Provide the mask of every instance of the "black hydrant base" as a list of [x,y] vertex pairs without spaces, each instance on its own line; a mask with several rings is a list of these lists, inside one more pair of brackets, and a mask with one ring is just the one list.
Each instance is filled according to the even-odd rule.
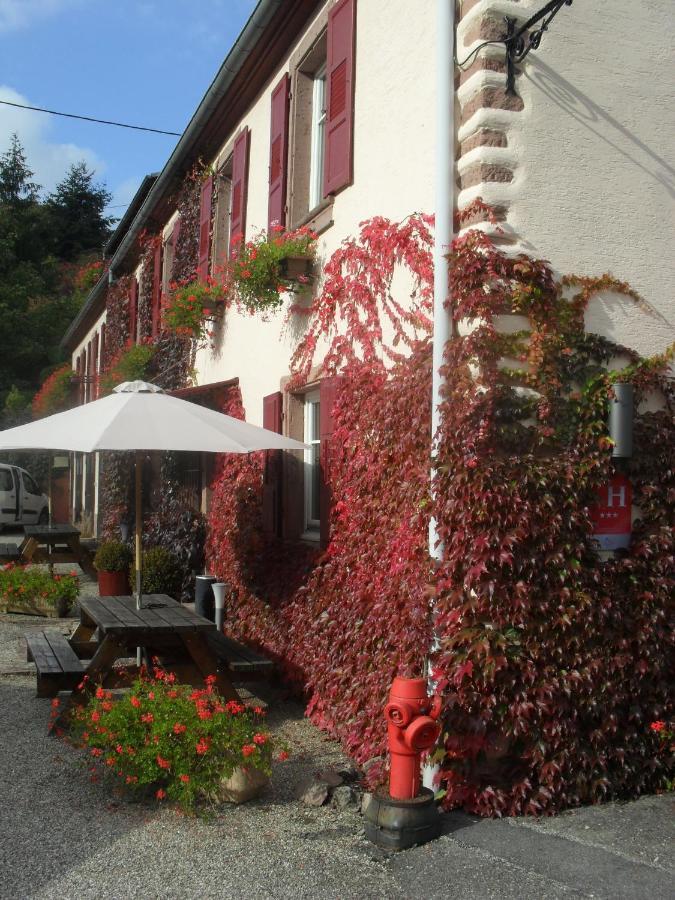
[[441,832],[441,818],[435,804],[433,792],[423,788],[420,796],[410,800],[392,799],[386,791],[379,791],[374,794],[364,814],[366,836],[376,845],[389,850],[402,850],[431,841],[439,837]]

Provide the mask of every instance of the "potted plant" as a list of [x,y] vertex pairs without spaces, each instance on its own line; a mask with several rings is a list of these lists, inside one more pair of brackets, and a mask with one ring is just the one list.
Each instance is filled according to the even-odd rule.
[[228,277],[239,302],[251,312],[273,310],[283,303],[283,294],[289,291],[297,291],[309,282],[315,256],[316,234],[306,227],[286,232],[282,226],[274,226],[270,235],[263,229],[251,240],[240,245],[229,265]]
[[[265,727],[264,710],[259,707],[251,709],[236,700],[225,701],[214,688],[215,676],[207,676],[205,689],[195,690],[191,686],[177,684],[173,674],[155,668],[154,678],[137,678],[124,696],[117,697],[100,687],[93,691],[86,705],[74,712],[75,742],[89,751],[94,762],[101,764],[104,772],[133,792],[147,793],[150,787],[157,799],[173,801],[187,812],[198,812],[214,802],[242,802],[259,793],[269,779],[272,760],[279,748],[273,737]],[[282,750],[279,758],[287,758]]]
[[142,593],[147,594],[166,594],[179,600],[183,578],[183,570],[179,559],[175,554],[163,547],[157,546],[144,551],[142,570]]
[[103,543],[98,547],[94,560],[94,565],[97,570],[99,591],[99,596],[118,596],[130,594],[129,581],[129,568],[133,558],[132,550],[128,545],[120,541],[108,541]]

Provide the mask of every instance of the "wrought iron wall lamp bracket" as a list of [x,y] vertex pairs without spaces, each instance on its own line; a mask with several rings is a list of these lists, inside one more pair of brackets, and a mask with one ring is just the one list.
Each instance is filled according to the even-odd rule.
[[[506,66],[507,72],[506,93],[515,96],[516,92],[515,87],[516,64],[522,61],[531,51],[539,48],[544,34],[551,22],[563,6],[570,6],[574,0],[552,0],[540,10],[528,19],[521,27],[517,28],[517,20],[512,17],[505,17],[507,32],[504,41],[506,48]],[[531,30],[536,24],[540,23],[538,28]]]

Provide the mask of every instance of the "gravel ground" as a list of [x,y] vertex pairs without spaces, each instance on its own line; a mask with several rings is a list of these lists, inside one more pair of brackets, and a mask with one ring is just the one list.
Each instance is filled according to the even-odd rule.
[[[241,806],[224,805],[211,822],[186,818],[169,809],[114,798],[104,785],[90,782],[82,754],[47,734],[50,700],[36,699],[33,666],[26,664],[23,634],[29,629],[50,627],[69,633],[77,620],[0,615],[0,818],[3,836],[0,846],[0,899],[51,898],[66,900],[142,898],[294,898],[477,898],[481,900],[554,900],[573,897],[673,899],[673,796],[648,797],[631,804],[614,804],[567,813],[553,819],[481,820],[456,812],[444,817],[444,835],[434,843],[392,856],[365,841],[361,817],[355,809],[311,808],[296,799],[299,786],[316,772],[349,763],[336,744],[328,740],[304,718],[302,708],[271,687],[258,693],[269,706],[269,725],[291,747],[291,759],[276,766],[271,784],[262,798]],[[82,590],[96,590],[86,580]]]

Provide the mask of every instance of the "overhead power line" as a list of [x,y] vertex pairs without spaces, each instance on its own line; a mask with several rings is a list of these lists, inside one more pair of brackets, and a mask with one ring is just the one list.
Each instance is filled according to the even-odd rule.
[[0,100],[0,104],[7,105],[18,108],[41,112],[53,115],[65,117],[130,129],[135,130],[173,136],[181,136],[181,133],[134,125],[91,117],[67,113],[26,105],[4,100]]

